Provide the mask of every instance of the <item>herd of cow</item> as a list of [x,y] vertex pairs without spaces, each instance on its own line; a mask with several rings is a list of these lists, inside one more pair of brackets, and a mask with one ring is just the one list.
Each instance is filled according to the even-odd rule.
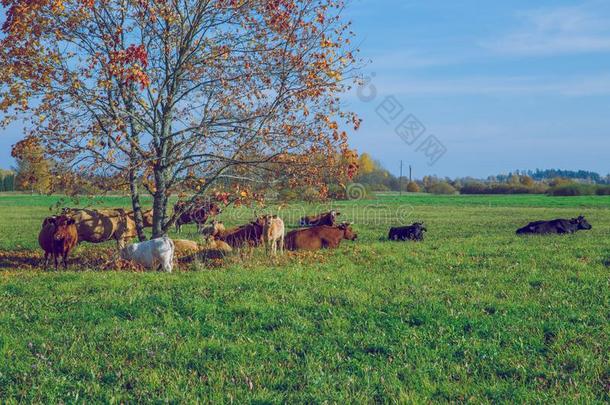
[[[214,258],[223,257],[234,249],[245,246],[254,247],[262,245],[273,255],[285,251],[331,249],[338,247],[343,239],[354,241],[357,237],[349,222],[337,223],[338,211],[333,211],[301,218],[299,222],[301,228],[286,233],[283,220],[276,215],[263,215],[244,225],[227,230],[222,223],[213,219],[209,225],[205,225],[208,220],[223,212],[215,203],[198,204],[188,211],[183,203],[177,203],[174,207],[176,218],[176,231],[180,233],[182,224],[196,223],[199,233],[205,237],[205,243],[201,245],[191,240],[173,240],[166,236],[142,242],[129,244],[137,235],[134,214],[123,209],[64,209],[62,214],[45,218],[39,234],[39,243],[44,252],[44,267],[48,265],[49,256],[53,257],[56,270],[61,258],[66,269],[69,252],[80,242],[98,243],[115,240],[121,257],[149,269],[161,268],[165,271],[172,272],[174,258]],[[517,234],[564,234],[593,228],[581,215],[577,218],[533,222],[517,230]],[[409,226],[389,228],[388,240],[396,241],[422,241],[427,230],[423,223],[415,223]],[[152,210],[143,211],[143,227],[152,227]]]

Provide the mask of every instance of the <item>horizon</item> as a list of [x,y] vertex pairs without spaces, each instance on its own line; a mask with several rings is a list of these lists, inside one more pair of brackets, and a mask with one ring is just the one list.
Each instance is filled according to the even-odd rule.
[[[422,3],[396,0],[353,0],[347,7],[346,16],[353,24],[362,58],[371,61],[361,72],[367,80],[366,86],[344,95],[343,102],[364,119],[360,131],[350,133],[350,145],[360,153],[369,153],[393,174],[398,175],[400,159],[407,167],[410,163],[420,175],[484,178],[527,168],[555,168],[593,171],[605,176],[610,170],[604,153],[610,148],[610,116],[606,113],[610,106],[610,58],[610,4],[599,0],[583,1],[540,1],[534,6],[524,0],[517,0],[507,4],[480,4],[474,0],[451,4],[437,0]],[[0,131],[0,166],[15,166],[9,150],[23,136],[23,126],[19,121]],[[2,11],[0,23],[6,18]]]
[[[452,180],[470,178],[477,180],[487,180],[491,177],[508,176],[512,174],[517,174],[522,175],[530,172],[554,170],[558,171],[575,172],[583,171],[598,175],[603,178],[610,177],[610,173],[605,173],[576,168],[536,168],[534,169],[515,169],[504,172],[495,173],[478,176],[474,176],[468,175],[464,176],[448,177]],[[374,156],[371,156],[376,163],[381,165],[380,168],[388,172],[395,177],[400,178],[400,170],[393,171],[388,168],[378,159]],[[420,176],[414,175],[413,180],[421,180],[427,176],[440,178],[439,179],[445,178],[448,176],[443,176],[433,173],[427,173]],[[408,171],[409,165],[403,162],[403,173],[402,177],[403,179],[408,177]],[[0,165],[0,170],[11,171],[15,171],[15,168],[11,167],[7,168]]]

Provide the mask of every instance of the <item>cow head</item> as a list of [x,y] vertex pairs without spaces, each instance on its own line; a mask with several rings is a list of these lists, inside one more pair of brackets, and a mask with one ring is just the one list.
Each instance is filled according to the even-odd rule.
[[417,223],[417,222],[412,225],[412,226],[416,228],[421,231],[426,232],[427,232],[427,228],[425,227],[424,223]]
[[207,210],[209,214],[209,215],[214,216],[218,215],[222,213],[222,209],[215,203],[211,203],[207,206]]
[[336,222],[338,216],[342,215],[341,214],[340,212],[333,210],[331,211],[330,211],[328,215],[329,215],[333,224]]
[[585,218],[582,215],[577,218],[572,219],[570,222],[576,225],[577,225],[578,229],[581,230],[588,230],[592,229],[592,227]]
[[52,216],[44,219],[43,222],[42,227],[44,228],[48,226],[54,226],[58,217],[59,216]]
[[55,230],[53,234],[53,239],[58,242],[64,240],[69,237],[71,231],[76,234],[75,223],[74,219],[64,215],[62,215],[53,219],[51,223],[55,225]]
[[354,241],[358,238],[357,234],[353,231],[352,226],[351,228],[352,223],[345,222],[336,227],[344,232],[344,239]]
[[272,224],[274,219],[276,219],[279,217],[276,215],[271,214],[267,214],[260,217],[259,218],[259,219],[263,225],[268,226]]
[[213,228],[213,232],[212,232],[211,236],[214,237],[220,234],[224,231],[225,231],[225,227],[222,221],[213,220],[211,224]]
[[265,226],[268,220],[269,215],[258,216],[254,221],[251,222],[252,225],[263,227]]
[[178,202],[174,204],[174,212],[178,212],[182,213],[184,212],[186,207],[186,203],[183,201],[178,201]]
[[63,207],[61,211],[61,215],[71,215],[75,209],[67,207]]
[[153,225],[153,211],[151,208],[150,210],[142,211],[143,221],[144,228],[145,227],[152,227]]

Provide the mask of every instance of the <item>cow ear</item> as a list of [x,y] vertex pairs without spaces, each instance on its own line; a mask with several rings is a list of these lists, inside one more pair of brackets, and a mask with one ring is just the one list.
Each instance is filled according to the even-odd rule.
[[340,216],[342,214],[340,212],[336,212],[335,214],[336,216]]

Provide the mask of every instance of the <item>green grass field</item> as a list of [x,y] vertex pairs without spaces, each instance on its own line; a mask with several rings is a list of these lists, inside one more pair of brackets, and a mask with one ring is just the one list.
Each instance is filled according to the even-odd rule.
[[[262,251],[241,252],[221,266],[184,265],[171,274],[103,271],[88,259],[92,254],[110,254],[114,245],[77,247],[68,272],[43,271],[36,266],[41,256],[36,240],[40,224],[58,198],[4,195],[0,201],[0,402],[124,402],[309,403],[502,402],[607,403],[610,399],[610,197],[482,196],[386,196],[379,199],[333,203],[345,220],[353,220],[360,240],[343,243],[339,250],[267,259]],[[517,237],[514,230],[532,220],[574,216],[585,214],[594,230],[567,236]],[[424,243],[395,243],[382,240],[391,224],[424,220],[430,230]],[[283,208],[280,213],[293,228],[299,216],[329,207],[297,205]],[[230,225],[245,222],[255,213],[246,209],[224,211],[220,218]],[[127,206],[129,200],[116,197],[90,203],[109,206]]]

